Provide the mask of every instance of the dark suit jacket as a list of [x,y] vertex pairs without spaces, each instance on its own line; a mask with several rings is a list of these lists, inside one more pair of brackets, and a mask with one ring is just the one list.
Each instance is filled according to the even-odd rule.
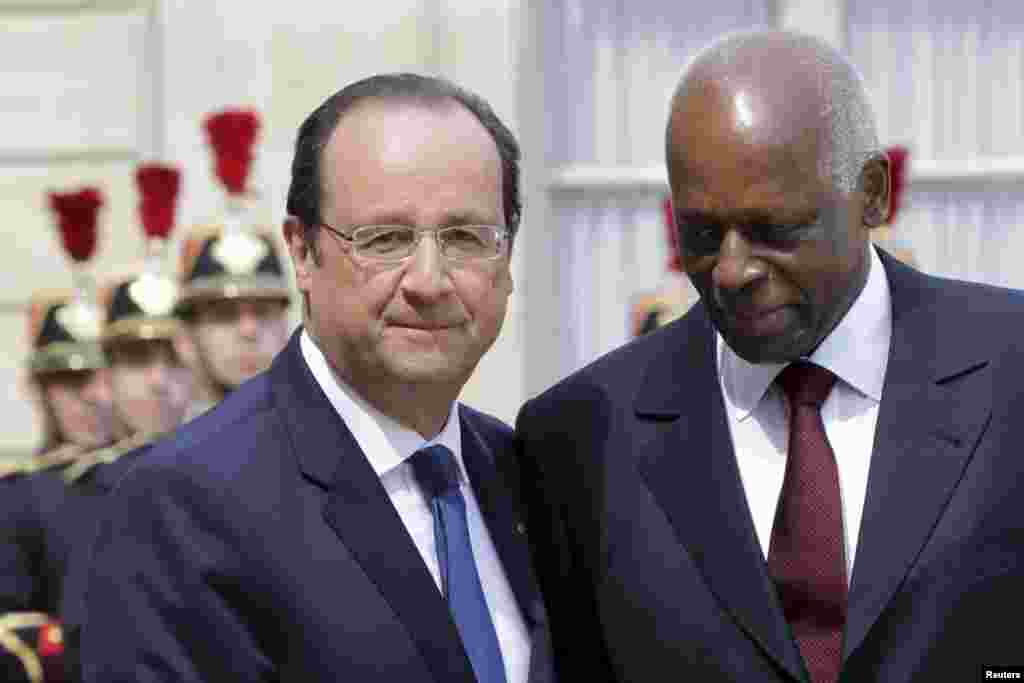
[[25,610],[56,614],[61,597],[61,588],[71,544],[81,531],[80,517],[67,512],[68,491],[60,475],[59,468],[55,467],[22,475],[12,475],[0,481],[0,612]]
[[[244,384],[216,408],[188,424],[139,458],[112,494],[93,552],[85,592],[86,621],[80,642],[84,680],[97,683],[125,681],[401,681],[405,683],[470,683],[475,679],[447,606],[373,469],[303,361],[296,334],[269,371]],[[462,449],[467,471],[533,640],[530,683],[553,680],[545,618],[532,573],[517,506],[503,477],[512,460],[512,430],[498,421],[462,406]]]
[[64,471],[71,463],[66,463],[27,474],[10,476],[0,481],[0,612],[42,612],[60,620],[63,634],[61,652],[44,658],[47,670],[66,666],[65,674],[59,680],[78,681],[76,661],[78,625],[82,618],[80,586],[84,581],[81,571],[73,572],[73,568],[85,565],[89,544],[95,535],[95,526],[105,494],[112,488],[117,475],[133,460],[128,455],[114,462],[98,465],[80,480],[70,484],[64,481]]
[[12,611],[33,611],[62,616],[67,574],[74,558],[85,553],[87,544],[92,538],[102,496],[112,488],[114,473],[132,460],[127,457],[97,466],[78,482],[69,484],[64,480],[65,471],[72,463],[64,463],[25,474],[16,474],[0,479],[0,613]]
[[[531,531],[560,675],[571,680],[799,681],[807,679],[769,578],[740,481],[717,375],[714,334],[702,305],[683,318],[603,357],[523,407],[516,428]],[[978,680],[982,665],[1024,664],[1020,640],[1024,585],[1024,297],[1018,292],[926,276],[881,253],[892,293],[893,332],[851,585],[844,649],[843,681]]]
[[104,506],[108,504],[108,495],[134,464],[137,458],[152,447],[151,443],[128,452],[112,461],[98,463],[73,482],[68,484],[65,502],[60,511],[63,518],[77,517],[78,535],[69,543],[66,566],[60,594],[59,618],[62,626],[64,647],[63,654],[65,680],[74,683],[82,679],[80,667],[80,646],[81,628],[85,618],[84,592],[91,552],[91,546],[95,540],[97,524],[104,514]]

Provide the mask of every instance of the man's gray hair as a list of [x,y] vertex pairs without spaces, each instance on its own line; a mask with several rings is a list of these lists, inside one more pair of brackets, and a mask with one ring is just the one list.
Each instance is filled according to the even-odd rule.
[[[789,79],[803,79],[809,82],[823,104],[820,114],[829,133],[830,154],[824,155],[822,173],[831,178],[836,188],[846,193],[856,190],[864,164],[874,155],[880,152],[874,113],[869,103],[862,77],[849,60],[826,42],[816,37],[791,31],[767,30],[761,29],[730,34],[714,42],[699,52],[686,67],[674,99],[683,94],[692,82],[732,80],[738,77],[766,85],[776,83],[784,95]],[[786,60],[795,66],[791,72],[782,72],[763,56],[770,53],[785,54]]]

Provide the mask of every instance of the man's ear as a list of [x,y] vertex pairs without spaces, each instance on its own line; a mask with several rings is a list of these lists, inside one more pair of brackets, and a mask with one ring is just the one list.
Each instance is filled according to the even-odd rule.
[[285,240],[294,270],[298,289],[303,292],[308,291],[312,271],[318,264],[318,260],[314,245],[307,240],[307,233],[305,224],[295,216],[286,216],[282,226],[282,233]]
[[870,158],[865,164],[861,173],[861,187],[864,200],[863,217],[863,222],[866,227],[871,228],[879,227],[887,222],[890,212],[891,193],[892,189],[890,179],[890,162],[885,153],[878,153]]

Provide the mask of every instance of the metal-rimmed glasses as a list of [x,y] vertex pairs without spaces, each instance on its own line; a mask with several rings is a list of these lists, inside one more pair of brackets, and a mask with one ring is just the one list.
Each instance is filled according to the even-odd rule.
[[458,262],[474,262],[495,260],[505,252],[508,234],[504,227],[489,225],[458,225],[434,229],[421,229],[399,225],[372,225],[356,226],[349,235],[325,223],[319,224],[352,246],[353,251],[356,256],[369,262],[391,264],[402,262],[414,254],[423,236],[429,233],[433,235],[441,253],[448,260]]

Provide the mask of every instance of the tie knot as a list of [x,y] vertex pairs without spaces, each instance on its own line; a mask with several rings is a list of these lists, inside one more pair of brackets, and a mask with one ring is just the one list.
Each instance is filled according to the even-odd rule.
[[446,447],[442,445],[433,445],[415,452],[410,459],[416,479],[431,498],[443,495],[458,486],[458,475],[457,466],[453,453]]
[[818,408],[823,404],[835,382],[835,377],[828,369],[806,362],[797,362],[788,366],[781,372],[776,381],[793,404],[810,405]]

